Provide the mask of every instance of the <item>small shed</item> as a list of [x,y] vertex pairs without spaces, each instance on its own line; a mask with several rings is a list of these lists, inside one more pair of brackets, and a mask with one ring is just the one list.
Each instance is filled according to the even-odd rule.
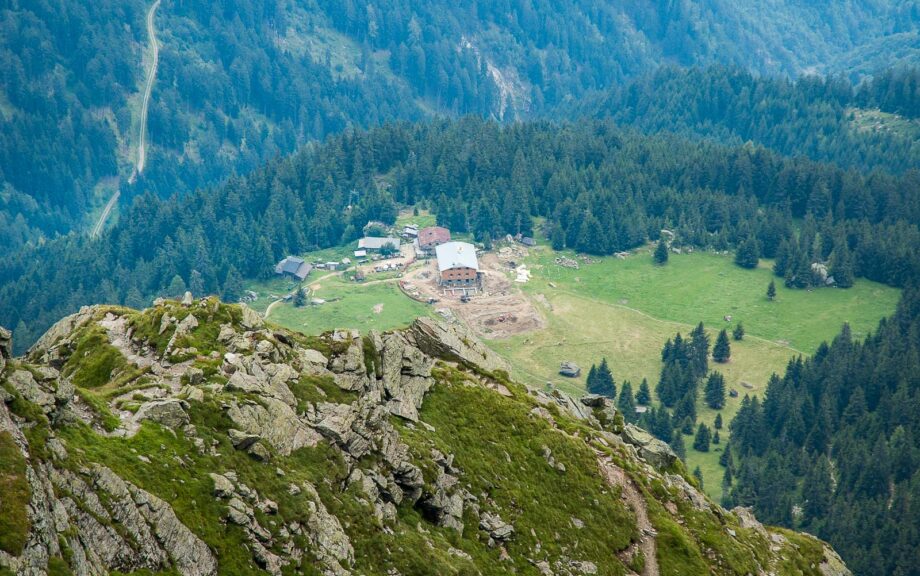
[[279,275],[284,275],[293,277],[301,281],[305,279],[312,270],[312,266],[308,264],[301,258],[293,256],[288,256],[275,266],[275,273]]

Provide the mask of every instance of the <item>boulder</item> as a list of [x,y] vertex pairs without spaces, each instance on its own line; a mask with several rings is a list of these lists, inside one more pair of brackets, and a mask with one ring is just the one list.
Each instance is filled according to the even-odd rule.
[[78,313],[67,316],[56,323],[29,349],[28,355],[31,357],[36,354],[49,353],[54,346],[60,340],[71,336],[75,330],[90,320],[94,314],[94,309],[91,307],[82,307]]
[[239,304],[242,312],[241,325],[248,330],[255,330],[264,327],[264,320],[258,313],[245,304]]
[[34,378],[31,372],[24,370],[16,370],[9,376],[8,380],[12,387],[22,395],[28,401],[38,405],[47,412],[54,408],[55,400],[54,396],[39,385]]
[[235,429],[228,429],[228,435],[234,448],[241,450],[247,449],[260,439],[258,435],[246,433]]
[[180,428],[190,422],[189,417],[186,411],[188,405],[185,401],[175,398],[167,398],[169,399],[156,400],[143,404],[137,412],[135,417],[137,421],[148,420],[158,423],[167,428],[174,429]]
[[298,448],[315,446],[320,438],[319,434],[304,424],[289,405],[279,400],[269,397],[262,397],[259,404],[231,404],[228,410],[228,415],[241,431],[258,436],[269,443],[272,447],[282,455],[286,456]]
[[235,493],[234,484],[225,476],[220,474],[210,473],[209,475],[214,483],[214,490],[213,488],[214,495],[220,498],[231,498]]
[[621,435],[622,439],[628,444],[633,446],[637,449],[638,455],[655,468],[661,470],[669,468],[676,460],[677,456],[667,444],[656,438],[646,431],[631,424],[626,424]]
[[584,405],[591,408],[604,408],[607,403],[607,398],[601,395],[595,394],[589,394],[581,397],[580,402]]
[[479,527],[490,535],[494,540],[502,541],[510,539],[514,531],[514,526],[503,521],[498,515],[487,512],[484,512],[480,517]]
[[507,371],[509,367],[506,361],[482,344],[469,329],[460,325],[450,325],[436,321],[427,317],[420,317],[414,321],[409,330],[409,334],[415,345],[419,350],[432,357],[456,361],[481,368],[488,371],[503,370]]
[[192,305],[193,303],[193,296],[191,292],[190,291],[186,291],[183,296],[181,303],[183,306],[188,307]]

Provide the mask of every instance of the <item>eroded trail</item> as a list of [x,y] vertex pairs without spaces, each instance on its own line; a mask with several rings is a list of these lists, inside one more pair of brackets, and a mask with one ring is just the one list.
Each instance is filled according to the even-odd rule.
[[612,462],[609,457],[598,454],[598,463],[602,473],[610,485],[621,487],[623,498],[636,515],[637,525],[640,535],[638,546],[644,558],[643,576],[659,576],[659,570],[656,553],[656,532],[648,517],[645,500],[626,473]]

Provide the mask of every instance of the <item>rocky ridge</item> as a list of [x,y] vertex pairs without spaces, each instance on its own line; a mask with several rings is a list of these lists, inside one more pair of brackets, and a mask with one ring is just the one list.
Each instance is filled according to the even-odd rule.
[[253,310],[189,296],[178,302],[161,301],[144,313],[115,307],[88,307],[56,324],[22,359],[9,358],[9,333],[0,329],[0,438],[21,454],[29,499],[0,510],[20,519],[21,545],[0,543],[0,574],[44,574],[57,565],[78,576],[147,570],[193,576],[252,573],[362,574],[469,573],[595,574],[656,573],[673,561],[672,551],[657,544],[659,531],[688,538],[705,573],[781,574],[793,564],[802,574],[849,574],[834,552],[810,537],[775,532],[758,524],[747,511],[725,512],[695,488],[670,448],[641,430],[625,424],[605,398],[590,396],[576,400],[562,393],[527,390],[507,379],[505,362],[461,328],[421,318],[405,330],[385,333],[340,331],[309,338],[267,325]]

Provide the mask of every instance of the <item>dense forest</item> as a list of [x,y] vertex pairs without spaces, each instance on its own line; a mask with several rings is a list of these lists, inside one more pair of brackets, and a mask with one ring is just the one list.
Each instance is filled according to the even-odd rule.
[[[582,97],[647,73],[663,62],[679,65],[732,64],[761,72],[797,75],[806,70],[850,70],[872,59],[864,54],[884,42],[896,56],[863,71],[871,73],[899,62],[916,62],[920,8],[913,2],[854,3],[814,7],[786,0],[764,7],[758,2],[647,2],[616,5],[595,0],[474,2],[461,6],[445,1],[332,2],[316,0],[270,2],[181,0],[164,2],[155,17],[161,48],[159,73],[150,108],[148,169],[136,185],[126,184],[136,138],[146,36],[144,17],[149,4],[135,0],[129,2],[60,0],[0,6],[0,112],[5,122],[0,139],[0,244],[12,247],[86,227],[93,210],[103,204],[114,187],[122,187],[122,206],[148,191],[164,198],[216,183],[232,173],[247,173],[266,161],[345,128],[376,125],[388,120],[469,113],[502,119],[552,115]],[[905,154],[889,145],[873,146],[876,155]]]
[[764,399],[747,399],[731,424],[730,503],[754,507],[758,517],[765,522],[801,528],[830,541],[857,574],[917,575],[920,540],[920,343],[920,290],[906,290],[895,314],[861,342],[853,340],[847,325],[830,345],[823,344],[811,358],[791,360],[784,375],[771,377]]
[[[920,107],[920,67],[890,69],[856,86],[842,76],[806,76],[794,81],[778,77],[760,77],[739,68],[719,66],[703,69],[665,67],[580,107],[596,117],[611,117],[619,123],[649,132],[668,131],[696,137],[705,137],[724,143],[742,143],[750,141],[787,155],[799,155],[865,170],[878,169],[901,171],[920,166],[920,121],[904,120],[917,118]],[[899,116],[894,118],[874,113],[873,109]]]
[[239,294],[241,277],[265,277],[282,256],[354,240],[368,220],[394,221],[397,205],[428,204],[454,231],[471,231],[480,242],[509,233],[531,233],[534,215],[547,218],[546,233],[554,245],[593,254],[610,254],[656,240],[664,227],[675,233],[674,243],[724,251],[749,240],[757,242],[757,255],[772,257],[795,238],[796,219],[804,219],[809,246],[806,258],[832,260],[844,252],[852,255],[853,274],[898,286],[920,274],[920,257],[914,248],[920,241],[920,173],[866,175],[800,159],[790,159],[750,146],[734,148],[672,136],[647,136],[618,128],[609,121],[589,121],[568,125],[534,123],[505,126],[471,117],[462,121],[388,125],[368,131],[351,130],[275,162],[245,178],[236,177],[220,187],[162,201],[152,194],[139,197],[117,226],[97,241],[72,236],[0,257],[0,325],[16,326],[18,345],[26,345],[64,314],[91,302],[120,302],[139,307],[171,286],[176,276],[196,293],[218,293],[231,300]]

